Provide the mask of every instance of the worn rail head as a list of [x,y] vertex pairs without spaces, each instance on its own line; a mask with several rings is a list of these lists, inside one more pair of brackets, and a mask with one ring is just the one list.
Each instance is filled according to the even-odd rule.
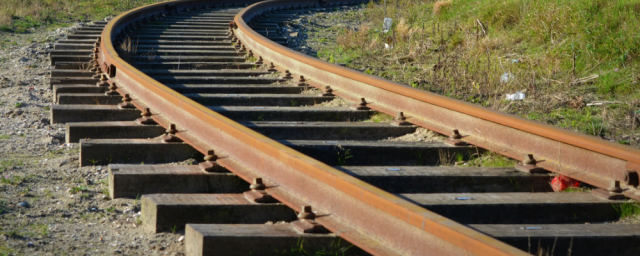
[[414,88],[316,59],[284,47],[269,40],[252,30],[246,22],[266,11],[298,4],[300,2],[272,0],[255,4],[239,13],[235,20],[236,30],[235,34],[248,49],[252,49],[255,55],[273,61],[276,65],[285,67],[294,73],[303,74],[311,85],[322,88],[329,84],[338,96],[355,100],[365,97],[372,108],[393,115],[402,110],[410,122],[444,134],[451,134],[454,129],[459,130],[465,141],[480,147],[517,159],[522,159],[528,154],[533,154],[540,166],[548,170],[578,179],[598,187],[606,188],[614,181],[620,181],[623,187],[635,191],[636,188],[624,183],[629,171],[637,173],[640,169],[640,150],[626,146],[529,120]]

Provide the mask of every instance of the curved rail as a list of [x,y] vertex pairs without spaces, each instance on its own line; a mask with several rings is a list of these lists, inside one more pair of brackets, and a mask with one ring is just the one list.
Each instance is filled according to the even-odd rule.
[[467,142],[519,160],[527,154],[533,154],[539,162],[540,167],[578,179],[599,187],[606,188],[614,181],[622,181],[623,189],[628,170],[640,171],[640,150],[518,117],[414,88],[316,59],[284,47],[269,40],[252,30],[246,23],[264,11],[299,5],[300,1],[269,0],[255,4],[239,13],[235,19],[236,35],[248,49],[253,50],[254,54],[273,61],[276,66],[284,66],[294,73],[303,74],[311,85],[322,88],[326,85],[331,85],[335,94],[348,99],[366,98],[371,108],[393,115],[398,111],[403,111],[413,123],[444,134],[451,134],[454,129],[459,130]]
[[[378,255],[421,255],[428,251],[438,255],[465,254],[488,255],[522,255],[522,251],[431,212],[361,181],[278,143],[215,112],[181,95],[139,71],[119,57],[112,42],[126,25],[165,11],[170,6],[185,8],[225,4],[224,0],[209,1],[193,0],[160,3],[139,8],[122,14],[112,20],[103,30],[98,61],[118,85],[120,94],[131,94],[136,108],[151,108],[154,120],[166,127],[173,123],[177,124],[178,136],[203,153],[213,149],[220,158],[218,163],[248,181],[261,176],[268,187],[267,191],[277,199],[293,208],[312,204],[319,212],[317,221],[357,246]],[[326,63],[289,50],[273,43],[251,30],[245,22],[266,10],[285,7],[318,5],[319,1],[274,1],[255,3],[241,12],[235,19],[237,38],[257,55],[311,79],[311,84],[317,86],[328,84],[338,89],[335,93],[344,97],[373,99],[372,108],[389,113],[402,109],[412,116],[412,122],[443,133],[457,128],[463,132],[466,141],[511,156],[520,156],[523,152],[523,143],[535,154],[545,159],[544,167],[601,185],[613,179],[619,180],[627,164],[640,162],[638,151],[625,152],[623,147],[591,140],[582,143],[574,142],[585,136],[580,136],[429,93]],[[581,159],[560,160],[552,154],[544,151],[555,147],[581,151],[575,154]],[[505,138],[495,138],[480,131],[497,131],[504,131]],[[530,136],[528,123],[545,130]],[[574,136],[561,141],[546,137],[555,134]],[[613,152],[608,154],[589,148],[602,144],[601,148]],[[600,173],[591,170],[607,166],[610,172]],[[526,136],[524,143],[517,136]],[[592,159],[584,163],[578,163],[585,159]]]

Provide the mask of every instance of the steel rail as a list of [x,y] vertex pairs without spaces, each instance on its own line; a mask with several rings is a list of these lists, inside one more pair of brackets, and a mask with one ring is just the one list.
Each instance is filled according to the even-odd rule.
[[[291,149],[243,126],[183,96],[139,71],[118,56],[113,41],[124,26],[151,15],[163,12],[170,4],[179,8],[226,3],[222,0],[214,1],[177,1],[160,3],[138,8],[122,14],[110,21],[101,35],[102,41],[98,55],[101,67],[109,73],[111,80],[117,82],[119,93],[130,93],[137,108],[150,108],[154,119],[164,127],[175,122],[179,131],[177,136],[203,153],[213,148],[221,158],[218,162],[247,181],[255,177],[263,177],[268,187],[267,191],[280,201],[291,207],[298,208],[303,205],[311,205],[319,211],[317,221],[330,230],[363,249],[377,255],[527,255],[526,253],[467,227],[459,224],[363,182],[338,170]],[[305,5],[319,3],[316,1],[303,1]]]
[[443,134],[451,134],[454,129],[459,130],[466,142],[515,159],[523,159],[526,154],[533,154],[538,162],[539,167],[583,181],[602,188],[607,188],[615,181],[620,181],[622,188],[628,189],[626,195],[640,199],[640,195],[634,186],[625,183],[629,176],[629,172],[640,172],[640,150],[540,123],[414,88],[319,60],[289,49],[273,42],[252,30],[246,22],[266,11],[298,5],[300,1],[290,0],[271,0],[255,4],[241,11],[235,18],[235,35],[247,49],[251,49],[255,55],[271,61],[278,67],[285,67],[293,73],[303,74],[310,85],[321,88],[330,85],[336,95],[355,101],[365,97],[371,108],[393,115],[399,111],[403,111],[410,122]]

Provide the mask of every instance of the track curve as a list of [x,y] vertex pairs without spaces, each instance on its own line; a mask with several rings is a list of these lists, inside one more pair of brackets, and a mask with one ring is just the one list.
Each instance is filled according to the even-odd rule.
[[[511,255],[520,254],[518,250],[471,229],[445,219],[422,208],[360,181],[274,141],[235,122],[166,87],[119,58],[114,46],[106,39],[101,44],[102,65],[105,70],[117,70],[114,77],[121,86],[118,90],[121,94],[135,95],[132,103],[139,109],[150,108],[153,113],[162,113],[153,117],[160,125],[168,127],[170,123],[180,124],[177,129],[190,131],[176,135],[203,153],[213,149],[222,160],[218,163],[249,181],[256,177],[262,177],[267,185],[277,184],[292,192],[266,190],[276,198],[295,209],[299,209],[302,205],[311,205],[330,212],[332,220],[317,220],[322,224],[354,244],[371,252],[383,254],[394,254],[400,251],[407,255],[418,255],[426,250],[458,254],[468,249],[477,254]],[[158,4],[136,9],[118,16],[105,27],[102,37],[113,40],[126,24],[157,12],[164,12],[168,4]],[[424,228],[435,229],[436,233],[471,246],[463,248],[440,242],[429,233],[420,230]],[[385,212],[402,218],[395,221],[388,221],[380,215],[381,208]],[[248,173],[247,169],[240,167],[240,163],[256,170],[261,169],[261,174]],[[181,8],[189,8],[201,5],[195,1],[178,3],[186,4]],[[321,182],[309,186],[307,178],[298,173],[309,176]],[[325,196],[332,193],[333,188],[340,188],[343,195]],[[370,228],[385,230],[400,230],[396,232],[385,232],[366,230]],[[367,221],[354,227],[349,227],[348,222]],[[342,219],[339,212],[343,212],[351,218]],[[359,202],[358,206],[353,204],[354,196]],[[379,233],[385,237],[371,238]],[[220,149],[220,144],[231,145]],[[301,194],[308,199],[302,201]]]
[[[176,1],[142,7],[120,15],[107,24],[103,31],[96,54],[98,63],[108,78],[103,85],[111,84],[120,95],[131,95],[131,104],[141,110],[150,109],[152,120],[166,128],[175,125],[177,132],[173,135],[205,155],[213,149],[218,164],[249,182],[261,177],[267,187],[265,191],[279,201],[294,209],[309,205],[318,211],[316,221],[360,248],[377,255],[422,255],[426,252],[438,255],[525,255],[522,251],[464,225],[459,224],[426,209],[405,198],[386,192],[251,129],[181,93],[166,85],[161,78],[146,73],[121,58],[114,44],[137,28],[155,21],[164,19],[179,10],[205,11],[214,7],[225,9],[226,1]],[[392,115],[402,110],[412,123],[445,134],[458,130],[462,135],[461,141],[517,158],[532,152],[540,162],[537,166],[605,188],[617,180],[627,197],[638,198],[636,183],[640,151],[511,116],[415,89],[320,61],[290,50],[259,35],[246,23],[270,11],[347,4],[339,1],[275,1],[233,3],[235,5],[253,4],[240,10],[231,23],[219,22],[229,29],[229,34],[220,35],[220,41],[230,45],[237,40],[235,47],[242,54],[246,52],[276,67],[266,73],[292,71],[294,79],[304,74],[306,85],[322,88],[330,84],[336,95],[356,103],[363,97],[370,103],[365,106]],[[277,76],[269,76],[257,71],[235,71],[238,77],[246,76],[245,80],[278,82],[283,79]],[[245,81],[239,78],[210,77],[208,82]],[[172,80],[181,72],[174,72]],[[186,30],[181,35],[190,35]]]

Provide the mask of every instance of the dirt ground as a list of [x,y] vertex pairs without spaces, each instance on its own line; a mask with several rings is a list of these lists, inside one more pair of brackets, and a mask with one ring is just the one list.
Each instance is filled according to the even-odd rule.
[[140,201],[125,199],[109,200],[107,193],[108,176],[106,167],[79,167],[78,157],[79,149],[77,144],[64,144],[64,125],[50,125],[49,119],[53,92],[49,89],[48,78],[50,71],[48,54],[55,41],[63,38],[73,27],[52,30],[41,28],[27,34],[0,33],[0,255],[183,255],[184,249],[181,233],[168,233],[154,234],[146,232],[139,225]]

